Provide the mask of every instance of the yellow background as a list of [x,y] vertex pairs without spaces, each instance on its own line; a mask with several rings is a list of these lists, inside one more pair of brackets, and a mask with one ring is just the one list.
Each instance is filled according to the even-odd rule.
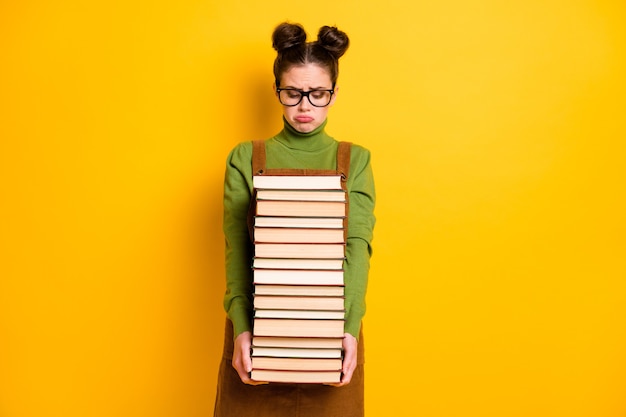
[[323,24],[336,24],[350,34],[353,44],[341,63],[339,99],[330,114],[328,130],[334,137],[359,143],[371,149],[378,190],[377,224],[366,320],[367,368],[366,407],[368,416],[503,416],[622,417],[626,415],[626,5],[623,0],[329,1],[111,1],[107,2],[22,0],[0,2],[0,417],[207,416],[212,412],[223,325],[223,240],[221,234],[221,187],[225,155],[239,141],[268,137],[281,128],[280,109],[272,94],[272,27],[286,19],[303,23],[312,36]]

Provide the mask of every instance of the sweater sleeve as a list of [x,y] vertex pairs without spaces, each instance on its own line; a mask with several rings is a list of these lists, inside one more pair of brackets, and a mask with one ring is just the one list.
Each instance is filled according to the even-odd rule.
[[362,318],[365,313],[365,300],[368,278],[370,257],[372,253],[371,243],[373,238],[373,231],[375,223],[374,209],[375,201],[375,189],[369,151],[357,145],[353,145],[352,152],[350,174],[348,180],[349,202],[348,233],[347,238],[346,257],[344,269],[346,319],[344,331],[358,338]]
[[252,149],[251,142],[246,142],[239,145],[232,150],[227,159],[224,186],[223,203],[224,207],[223,220],[223,228],[225,239],[225,256],[226,290],[224,298],[224,308],[234,327],[234,337],[245,331],[251,331],[252,301],[252,280],[251,263],[252,246],[247,225],[248,210],[252,192],[251,177],[251,165]]

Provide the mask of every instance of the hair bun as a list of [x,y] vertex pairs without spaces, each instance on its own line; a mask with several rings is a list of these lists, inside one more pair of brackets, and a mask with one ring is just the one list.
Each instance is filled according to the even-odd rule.
[[349,39],[346,33],[336,28],[338,27],[322,26],[318,33],[318,38],[317,42],[319,46],[323,48],[337,59],[344,55],[349,46]]
[[273,48],[279,53],[294,47],[303,47],[306,43],[306,33],[303,27],[298,24],[293,24],[285,22],[278,25],[275,29],[272,36]]

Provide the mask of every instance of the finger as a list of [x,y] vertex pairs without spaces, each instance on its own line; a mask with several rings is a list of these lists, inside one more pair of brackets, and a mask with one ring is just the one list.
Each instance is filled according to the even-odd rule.
[[346,372],[344,372],[342,378],[341,383],[345,385],[349,384],[351,381],[353,375],[354,369],[353,367]]
[[238,360],[233,360],[232,365],[235,370],[243,383],[249,384],[251,380],[249,374],[244,368],[241,358],[236,359]]
[[245,377],[241,377],[241,373],[240,376],[241,378],[243,383],[250,385],[262,385],[269,384],[269,382],[265,381],[259,381],[252,379],[250,373],[245,373]]
[[250,379],[248,374],[243,367],[240,360],[233,361],[233,366],[243,383],[244,382],[245,383]]
[[251,385],[264,385],[269,383],[265,381],[258,381],[251,379],[250,374],[247,372],[237,370],[237,372],[241,380],[244,384]]
[[337,387],[341,387],[349,384],[350,383],[355,369],[356,369],[356,364],[348,366],[344,366],[344,369],[342,369],[341,380],[339,383],[335,383],[325,384],[327,385]]
[[345,385],[347,385],[351,380],[357,364],[355,358],[350,358],[351,360],[344,362],[344,365],[342,371],[342,376],[341,383]]
[[248,385],[252,385],[256,386],[261,385],[267,385],[270,383],[266,381],[258,381],[250,379],[249,382],[247,382]]
[[353,375],[347,375],[342,373],[341,378],[341,382],[337,383],[326,384],[334,387],[342,387],[347,385],[350,383],[352,376]]
[[242,355],[243,369],[245,369],[246,372],[249,373],[252,371],[252,366],[251,357],[249,352],[246,352],[248,353]]
[[240,366],[240,361],[233,360],[232,365],[235,370],[243,383],[249,385],[263,385],[270,383],[266,381],[258,381],[251,379],[249,372],[245,371],[243,366]]

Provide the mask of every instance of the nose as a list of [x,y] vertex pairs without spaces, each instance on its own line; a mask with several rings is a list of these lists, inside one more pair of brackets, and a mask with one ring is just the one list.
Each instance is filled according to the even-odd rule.
[[309,100],[309,97],[307,96],[303,96],[299,104],[298,105],[298,109],[301,110],[308,110],[312,106]]

